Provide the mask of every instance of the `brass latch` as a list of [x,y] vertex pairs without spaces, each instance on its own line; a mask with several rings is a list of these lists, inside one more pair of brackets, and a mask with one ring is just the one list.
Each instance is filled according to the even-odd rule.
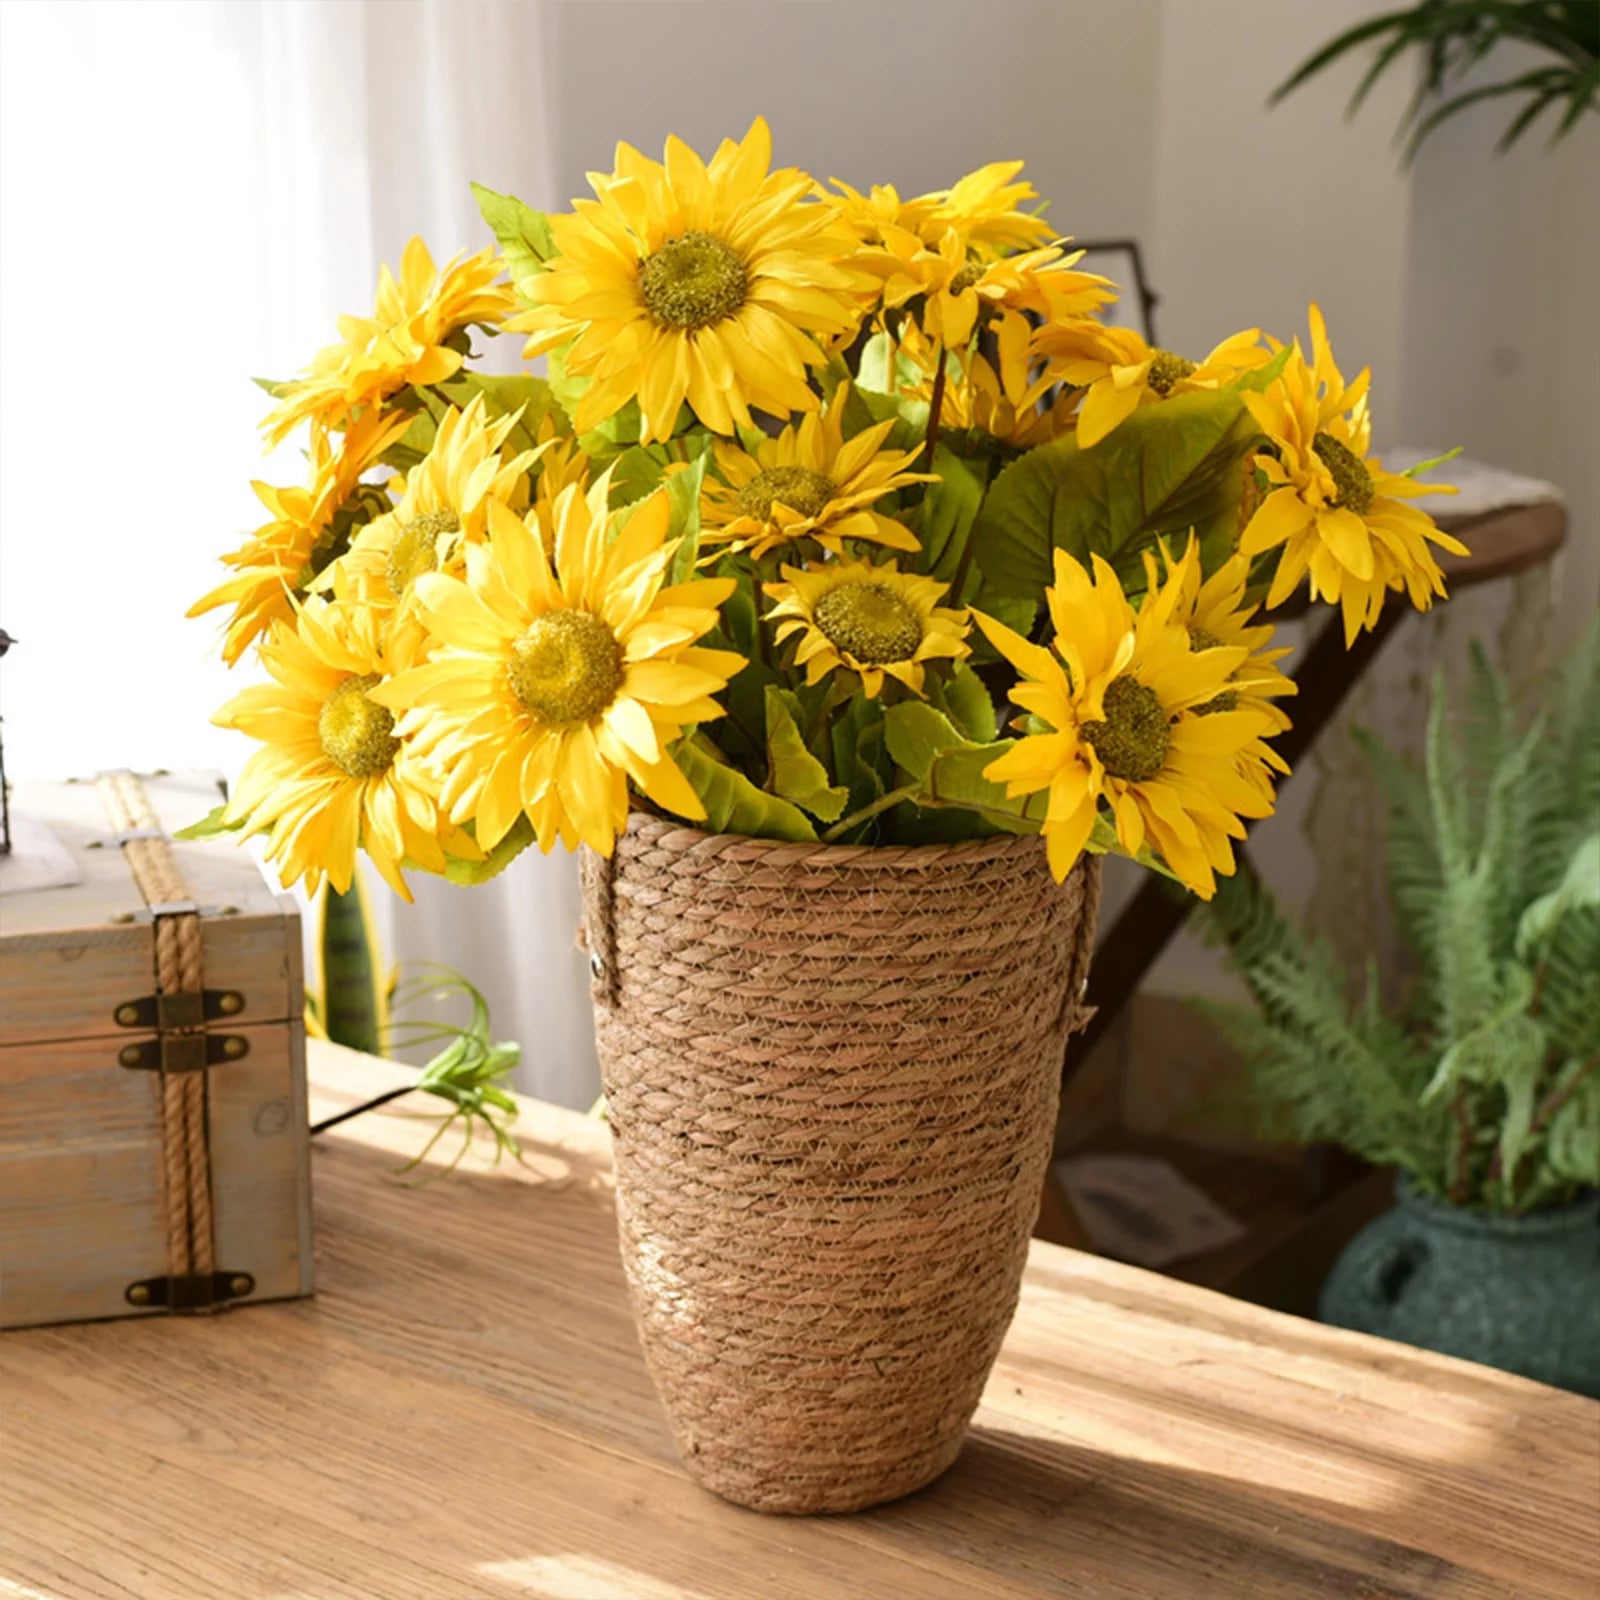
[[209,1067],[243,1059],[249,1052],[249,1040],[243,1036],[198,1032],[165,1034],[125,1045],[119,1050],[118,1059],[123,1068],[179,1073],[202,1071]]
[[248,1296],[256,1288],[252,1274],[239,1272],[217,1272],[209,1274],[190,1274],[156,1277],[134,1282],[125,1289],[125,1297],[129,1304],[144,1309],[161,1308],[177,1312],[202,1310]]
[[202,1027],[206,1022],[239,1015],[245,1008],[245,998],[237,991],[209,989],[199,993],[152,994],[121,1003],[114,1009],[113,1019],[117,1025],[127,1028],[152,1028],[164,1032]]

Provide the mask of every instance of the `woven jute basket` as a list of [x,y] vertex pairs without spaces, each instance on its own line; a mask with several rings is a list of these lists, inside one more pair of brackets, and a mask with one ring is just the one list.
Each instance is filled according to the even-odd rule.
[[610,861],[585,853],[582,866],[599,1050],[614,1146],[621,1251],[645,1354],[688,1470],[719,1496],[770,1513],[846,1512],[895,1498],[926,1484],[953,1463],[1014,1310],[1053,1135],[1063,1053],[1090,962],[1099,877],[1090,860],[1055,885],[1038,838],[1011,837],[914,848],[859,848],[708,835],[671,821],[636,813]]

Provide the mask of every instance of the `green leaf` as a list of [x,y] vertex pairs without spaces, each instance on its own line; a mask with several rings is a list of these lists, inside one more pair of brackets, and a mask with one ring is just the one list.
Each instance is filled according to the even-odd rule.
[[464,409],[476,395],[483,395],[486,413],[493,418],[520,412],[519,420],[508,441],[519,449],[536,448],[540,425],[557,403],[547,380],[527,374],[505,375],[470,372],[463,372],[435,387],[456,406]]
[[951,807],[973,811],[1006,832],[1037,833],[1046,809],[1047,794],[1009,799],[1003,786],[985,778],[982,771],[1013,746],[1014,741],[976,742],[969,740],[943,715],[925,702],[907,701],[888,707],[884,715],[885,739],[890,755],[911,780],[920,786],[912,801],[919,807]]
[[1292,351],[1286,346],[1261,366],[1248,370],[1225,386],[1229,390],[1236,392],[1265,392],[1280,376]]
[[483,217],[499,243],[511,278],[517,284],[545,270],[545,264],[557,253],[546,216],[513,197],[500,194],[480,184],[472,183],[471,188]]
[[668,571],[667,580],[670,584],[689,582],[694,578],[699,554],[699,538],[701,522],[700,504],[702,487],[710,452],[708,447],[684,468],[665,479],[670,515],[667,542],[676,546]]
[[1000,595],[1037,600],[1052,578],[1052,551],[1063,548],[1086,565],[1094,553],[1109,561],[1126,587],[1143,588],[1142,555],[1164,537],[1181,546],[1192,528],[1202,540],[1205,565],[1210,571],[1233,549],[1241,490],[1238,466],[1258,435],[1238,391],[1187,393],[1138,410],[1100,443],[1085,452],[1071,435],[1034,449],[1002,472],[993,483],[972,532],[986,586]]
[[237,833],[242,824],[242,819],[229,824],[222,821],[228,808],[225,804],[216,807],[204,817],[174,833],[171,837],[181,840],[206,840],[231,836]]
[[1463,447],[1457,446],[1442,454],[1417,463],[1403,470],[1397,475],[1410,478],[1416,478],[1461,455]]
[[880,799],[890,786],[890,761],[884,741],[884,711],[881,700],[857,692],[830,726],[834,775],[851,790],[848,813],[852,814]]
[[[983,503],[985,480],[982,470],[941,446],[936,448],[932,470],[938,474],[938,481],[927,486],[927,493],[921,504],[916,528],[922,543],[921,569],[948,584],[960,565],[975,520]],[[952,595],[951,604],[960,598]]]
[[249,380],[274,398],[282,398],[296,386],[292,380],[276,380],[256,377]]
[[789,801],[756,787],[748,778],[722,761],[719,753],[701,734],[675,742],[670,751],[706,809],[705,831],[793,841],[816,840],[816,831],[801,810]]
[[827,767],[807,748],[801,733],[801,709],[794,694],[771,683],[765,689],[766,729],[771,789],[825,823],[836,821],[842,814],[851,794],[847,786],[832,785]]
[[642,499],[660,485],[666,467],[672,459],[664,445],[635,445],[626,449],[612,461],[611,501],[614,508],[629,505]]
[[535,842],[534,830],[526,815],[519,816],[507,834],[482,861],[471,861],[447,855],[445,875],[450,882],[463,885],[473,885],[488,881],[504,870],[522,851]]
[[930,694],[937,694],[944,702],[942,707],[965,736],[979,743],[993,742],[999,734],[996,711],[989,689],[965,661],[956,661],[951,664],[948,676],[929,675],[927,682]]
[[939,757],[949,750],[971,743],[944,715],[923,701],[905,701],[887,708],[884,717],[886,745],[897,765],[912,779],[925,782]]

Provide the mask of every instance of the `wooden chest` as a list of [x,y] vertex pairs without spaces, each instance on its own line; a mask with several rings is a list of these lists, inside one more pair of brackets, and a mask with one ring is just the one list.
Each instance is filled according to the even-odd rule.
[[75,885],[5,893],[0,873],[0,1328],[199,1309],[308,1294],[312,1277],[300,922],[293,900],[271,891],[251,855],[229,842],[168,842],[165,836],[205,815],[220,798],[216,780],[203,774],[135,776],[123,773],[77,782],[15,787],[12,817],[45,822],[82,872]]

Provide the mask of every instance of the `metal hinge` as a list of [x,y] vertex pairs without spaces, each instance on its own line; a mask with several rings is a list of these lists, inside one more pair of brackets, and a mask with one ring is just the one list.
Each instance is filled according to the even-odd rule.
[[146,905],[130,911],[121,911],[111,914],[107,920],[114,924],[125,924],[137,922],[154,922],[157,918],[193,915],[203,918],[216,918],[239,914],[239,907],[235,905],[203,905],[191,900],[182,900]]
[[142,1309],[162,1308],[179,1312],[201,1310],[251,1295],[256,1287],[252,1274],[238,1272],[219,1272],[210,1274],[192,1274],[155,1277],[134,1282],[124,1291],[127,1302]]
[[128,1028],[152,1028],[165,1032],[202,1027],[207,1022],[239,1015],[245,1008],[245,999],[238,991],[208,989],[201,992],[146,995],[120,1004],[114,1009],[113,1020],[117,1025]]
[[122,1046],[118,1054],[118,1062],[125,1068],[177,1073],[202,1071],[210,1067],[243,1059],[249,1052],[249,1040],[243,1036],[198,1032],[166,1034]]

